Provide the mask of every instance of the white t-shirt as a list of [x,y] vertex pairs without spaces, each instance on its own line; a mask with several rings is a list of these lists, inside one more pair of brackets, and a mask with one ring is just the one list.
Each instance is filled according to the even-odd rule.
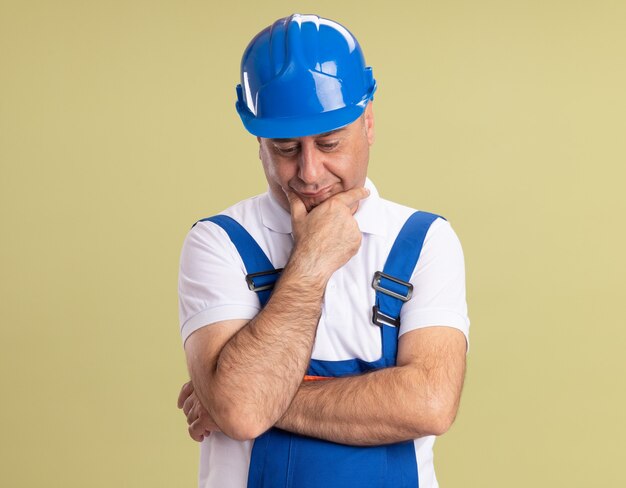
[[[366,185],[371,195],[360,203],[355,218],[363,235],[361,248],[353,258],[333,274],[327,286],[312,354],[312,359],[334,361],[358,358],[370,362],[379,359],[381,352],[380,328],[371,321],[372,307],[375,301],[375,291],[371,285],[374,273],[381,270],[398,233],[407,219],[415,210],[380,198],[376,189],[368,178]],[[187,235],[182,249],[179,279],[179,308],[182,340],[186,340],[195,330],[219,321],[235,319],[251,319],[261,310],[257,294],[248,289],[245,279],[246,271],[241,257],[224,230],[213,222],[199,222]],[[463,253],[458,239],[447,220],[436,219],[427,233],[418,263],[410,280],[414,287],[413,297],[402,307],[400,336],[414,329],[431,326],[448,326],[460,329],[468,340],[469,324],[465,294],[465,278]],[[285,267],[293,245],[290,216],[268,192],[238,203],[222,213],[235,219],[250,233],[276,268]],[[252,441],[235,441],[216,431],[201,443],[199,479],[201,488],[246,488]],[[415,446],[420,488],[437,488],[432,449],[436,437],[428,436],[415,440]]]

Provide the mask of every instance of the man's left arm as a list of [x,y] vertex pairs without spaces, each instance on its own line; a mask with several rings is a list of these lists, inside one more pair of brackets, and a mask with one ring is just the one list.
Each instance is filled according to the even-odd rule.
[[[458,408],[465,372],[468,324],[466,317],[464,263],[460,242],[449,225],[441,221],[434,232],[429,230],[412,283],[421,292],[403,307],[403,321],[410,327],[398,340],[397,366],[350,377],[338,378],[303,383],[287,410],[279,420],[276,426],[285,430],[345,444],[362,445],[374,445],[397,442],[434,434],[439,435],[445,432],[453,422]],[[187,414],[194,404],[193,396],[186,399],[182,391],[179,401],[188,417],[189,424],[196,416]],[[203,422],[199,421],[190,428],[201,431]]]
[[[288,409],[276,426],[287,431],[344,444],[357,445],[377,445],[399,442],[429,435],[441,435],[449,429],[457,413],[465,372],[467,344],[464,333],[454,327],[432,326],[410,331],[401,336],[398,343],[397,366],[377,370],[370,373],[347,377],[303,382]],[[199,441],[212,429],[212,421],[193,393],[193,386],[188,382],[181,391],[179,405],[187,416],[192,438]]]
[[287,411],[276,426],[288,431],[344,444],[359,445],[376,445],[398,442],[429,435],[442,435],[451,425],[457,413],[464,377],[466,360],[466,338],[460,330],[450,327],[424,327],[404,334],[398,341],[397,367],[382,369],[356,376],[308,382],[303,383]]

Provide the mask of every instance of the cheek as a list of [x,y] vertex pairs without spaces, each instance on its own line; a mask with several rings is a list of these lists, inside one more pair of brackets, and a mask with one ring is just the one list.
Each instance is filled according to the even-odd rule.
[[282,186],[286,186],[287,182],[293,177],[293,170],[289,165],[275,161],[269,161],[264,158],[263,163],[264,169],[268,182]]
[[350,187],[358,185],[365,177],[367,173],[368,159],[368,155],[367,151],[359,150],[351,153],[349,157],[343,160],[339,170],[341,173],[340,175],[344,181],[346,181]]

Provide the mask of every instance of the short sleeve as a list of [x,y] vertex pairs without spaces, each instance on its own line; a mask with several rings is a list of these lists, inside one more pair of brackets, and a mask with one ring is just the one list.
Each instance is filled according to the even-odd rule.
[[469,348],[469,319],[467,313],[464,258],[461,245],[456,234],[449,223],[442,219],[437,219],[431,226],[426,235],[418,263],[411,279],[414,289],[413,298],[404,305],[401,312],[401,335],[412,330],[429,326],[447,326],[457,328],[464,333]]
[[188,233],[183,244],[180,262],[178,288],[180,329],[183,342],[197,329],[219,321],[237,319],[252,319],[260,311],[260,305],[256,294],[248,289],[245,279],[246,271],[242,260],[227,234],[222,228],[211,222],[199,222]]

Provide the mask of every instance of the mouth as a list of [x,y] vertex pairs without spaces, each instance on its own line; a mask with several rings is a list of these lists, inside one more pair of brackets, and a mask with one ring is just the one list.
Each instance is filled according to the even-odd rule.
[[328,193],[332,190],[332,185],[329,185],[315,192],[299,191],[294,188],[291,189],[296,192],[299,195],[304,198],[318,198]]
[[320,204],[324,201],[332,196],[332,187],[330,186],[322,189],[316,192],[307,192],[295,191],[300,197],[309,211]]
[[315,199],[321,197],[326,194],[330,192],[330,188],[326,188],[324,189],[314,193],[304,192],[298,192],[299,195],[304,198],[311,199]]

